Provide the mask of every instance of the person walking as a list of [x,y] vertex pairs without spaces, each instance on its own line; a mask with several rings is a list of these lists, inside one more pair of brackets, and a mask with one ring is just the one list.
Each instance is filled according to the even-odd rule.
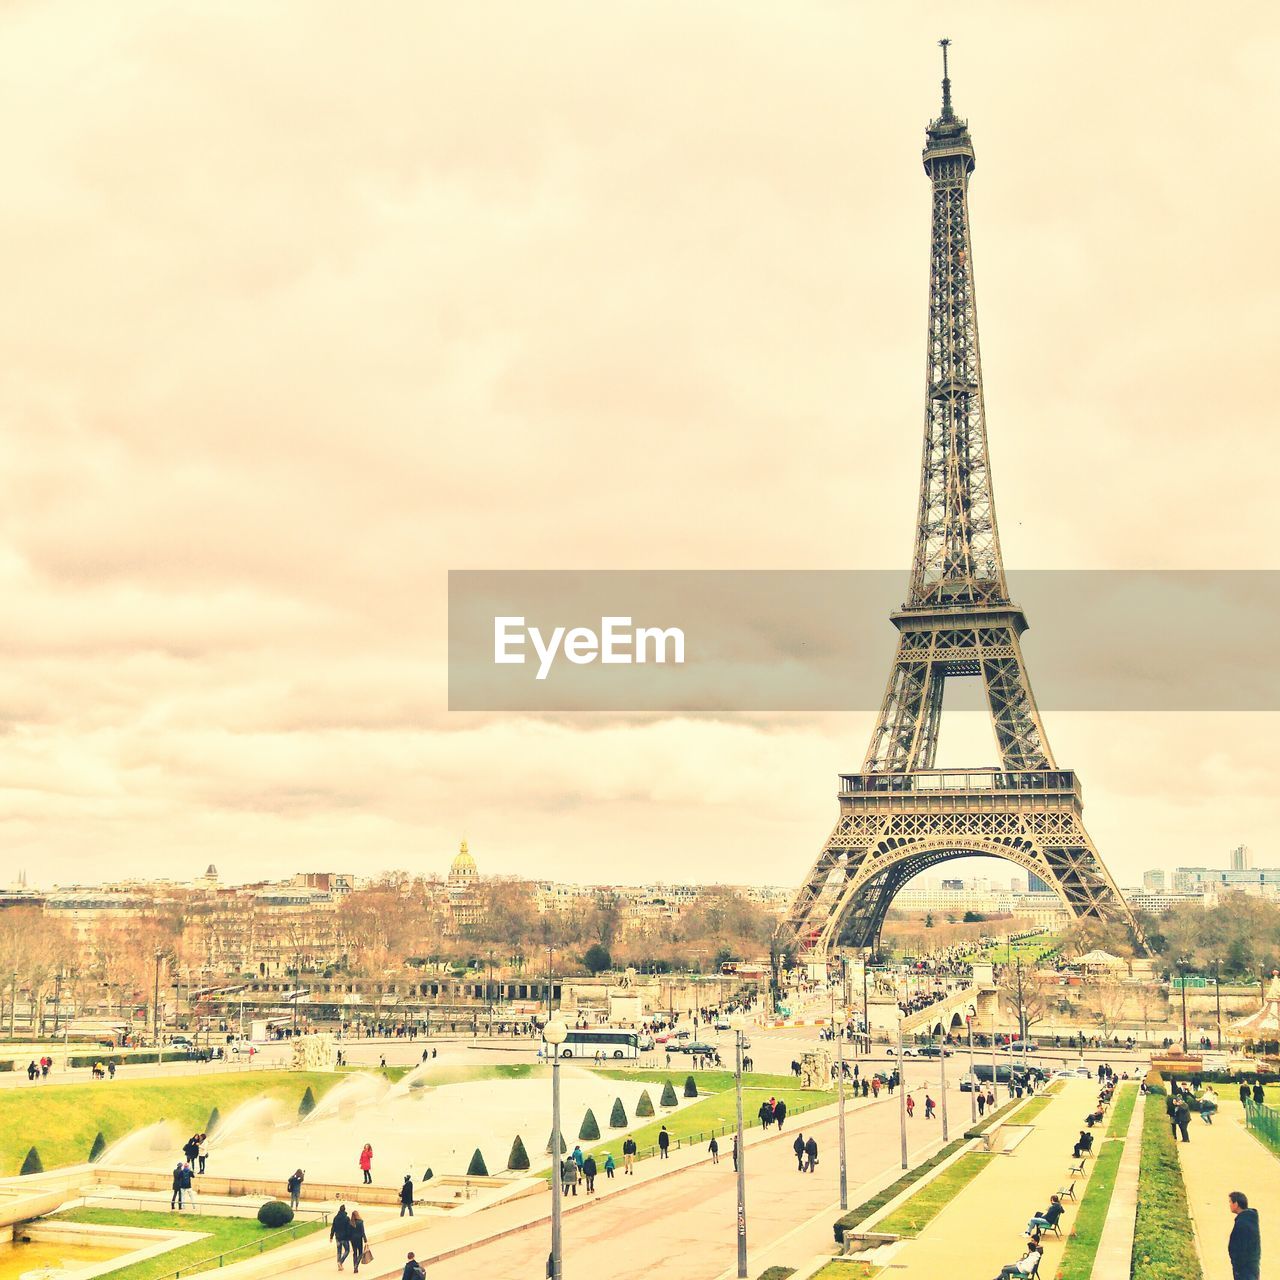
[[814,1137],[810,1136],[805,1143],[805,1171],[812,1173],[817,1163],[818,1153],[818,1145]]
[[633,1175],[633,1169],[634,1161],[637,1149],[637,1145],[633,1137],[629,1137],[624,1140],[622,1148],[624,1171],[627,1175]]
[[719,1147],[717,1139],[714,1134],[711,1138],[708,1149],[711,1155],[713,1165],[719,1163]]
[[733,1169],[736,1174],[738,1170],[739,1154],[738,1138],[735,1132],[732,1142],[732,1157]]
[[1228,1252],[1234,1280],[1259,1280],[1261,1251],[1260,1240],[1260,1226],[1257,1210],[1249,1206],[1247,1194],[1239,1191],[1231,1191],[1227,1202],[1234,1219],[1228,1242]]
[[907,1113],[909,1119],[914,1117],[914,1112],[916,1104],[912,1095],[907,1095],[905,1106]]
[[350,1252],[350,1225],[348,1212],[344,1202],[338,1208],[332,1220],[329,1239],[336,1247],[336,1258],[338,1271],[342,1272],[347,1257]]
[[197,1148],[198,1170],[199,1174],[203,1175],[206,1171],[208,1134],[202,1133],[197,1136]]
[[658,1136],[659,1158],[664,1160],[669,1158],[669,1154],[670,1136],[665,1125],[663,1125]]
[[405,1266],[402,1272],[401,1280],[425,1280],[426,1273],[422,1264],[417,1261],[414,1251],[408,1251]]
[[298,1210],[301,1190],[304,1179],[304,1172],[299,1167],[287,1180],[287,1186],[290,1202],[290,1206],[294,1211]]
[[774,1115],[773,1117],[779,1131],[783,1129],[783,1123],[787,1114],[787,1107],[784,1100],[778,1100],[774,1107]]
[[361,1264],[372,1260],[372,1252],[369,1247],[367,1229],[359,1210],[352,1210],[349,1219],[349,1239],[354,1273],[358,1273]]
[[1251,1100],[1251,1092],[1250,1087],[1246,1082],[1242,1081],[1239,1087],[1239,1099],[1242,1105],[1247,1105]]
[[925,1106],[925,1116],[926,1120],[934,1118],[935,1109],[936,1105],[930,1094],[926,1091]]
[[1180,1098],[1176,1107],[1174,1115],[1174,1120],[1182,1142],[1187,1144],[1190,1140],[1189,1135],[1190,1111],[1185,1098]]
[[763,1129],[769,1129],[774,1118],[774,1109],[772,1103],[767,1100],[762,1102],[758,1110],[758,1115]]
[[582,1165],[582,1173],[585,1180],[587,1194],[592,1196],[595,1192],[595,1178],[597,1174],[597,1164],[593,1155],[586,1155]]
[[1253,1103],[1258,1106],[1264,1105],[1265,1101],[1265,1091],[1261,1080],[1257,1080],[1253,1086],[1252,1095]]
[[571,1158],[567,1158],[562,1161],[561,1169],[562,1191],[565,1196],[571,1194],[576,1197],[579,1172],[577,1164]]
[[805,1148],[805,1141],[802,1133],[798,1133],[793,1143],[793,1151],[797,1160],[797,1172],[804,1172]]
[[[366,1143],[362,1149],[359,1157],[358,1164],[362,1172],[362,1180],[365,1185],[372,1185],[371,1167],[373,1154],[371,1144]],[[353,1213],[352,1217],[354,1221],[355,1214]]]
[[612,1152],[605,1154],[604,1167],[605,1176],[609,1180],[614,1179],[616,1166]]
[[176,1209],[181,1210],[183,1206],[183,1182],[182,1173],[184,1165],[180,1159],[176,1164],[172,1174],[171,1187],[172,1191],[171,1198],[171,1210]]
[[407,1211],[408,1216],[414,1216],[413,1198],[414,1194],[414,1186],[411,1175],[407,1173],[404,1177],[399,1193],[400,1209],[400,1216],[404,1217]]
[[[878,1100],[881,1085],[879,1077],[877,1076],[871,1079],[870,1086],[871,1093],[874,1100]],[[867,1083],[864,1079],[864,1085]]]
[[979,1118],[982,1118],[985,1112],[986,1102],[985,1093],[978,1089],[977,1094],[976,1102]]
[[193,1206],[197,1203],[194,1191],[194,1172],[189,1162],[183,1162],[181,1173],[182,1192],[189,1206]]

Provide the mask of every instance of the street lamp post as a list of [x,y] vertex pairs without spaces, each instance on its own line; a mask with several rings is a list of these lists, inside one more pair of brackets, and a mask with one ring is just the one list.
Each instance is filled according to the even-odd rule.
[[152,1039],[155,1044],[159,1045],[158,1024],[159,977],[160,964],[163,953],[157,949],[154,954],[154,960],[155,964],[154,975],[152,1011]]
[[940,1047],[941,1091],[940,1089],[941,1104],[942,1138],[945,1145],[949,1140],[949,1134],[946,1067],[947,1045],[948,1036],[944,1034],[942,1043]]
[[869,1017],[868,978],[868,966],[872,953],[872,947],[864,946],[863,951],[863,1027],[865,1038],[865,1043],[864,1047],[866,1055],[870,1057],[871,1049],[871,1035]]
[[747,1243],[744,1133],[742,1080],[743,1068],[743,1031],[745,1020],[741,1013],[735,1013],[731,1021],[735,1035],[736,1141],[737,1149],[737,1202],[736,1225],[737,1251],[737,1275],[740,1280],[747,1278]]
[[1185,958],[1180,958],[1177,963],[1181,990],[1182,1034],[1182,1044],[1184,1055],[1188,1052],[1187,1000],[1186,995],[1186,963]]
[[[844,1070],[843,1047],[847,1010],[842,1010],[840,1023],[837,1032],[838,1128],[839,1156],[839,1190],[841,1211],[847,1210],[847,1172]],[[833,1025],[835,1020],[834,992],[833,994]]]
[[973,1023],[974,1014],[970,1014],[966,1019],[968,1030],[969,1071],[971,1086],[970,1090],[971,1110],[971,1123],[976,1126],[977,1120],[977,1091],[978,1083],[975,1070],[974,1056]]
[[548,1047],[552,1061],[552,1132],[550,1141],[552,1160],[552,1199],[550,1280],[562,1280],[562,1193],[560,1095],[559,1080],[560,1058],[559,1047],[567,1037],[567,1028],[562,1020],[549,1021],[544,1028],[543,1037]]
[[1220,981],[1220,958],[1215,957],[1214,965],[1215,979],[1216,1033],[1216,1046],[1219,1051],[1222,1047],[1222,1027]]
[[907,1124],[905,1063],[903,1055],[903,1029],[901,1015],[897,1024],[897,1069],[899,1077],[901,1167],[905,1171],[908,1167]]

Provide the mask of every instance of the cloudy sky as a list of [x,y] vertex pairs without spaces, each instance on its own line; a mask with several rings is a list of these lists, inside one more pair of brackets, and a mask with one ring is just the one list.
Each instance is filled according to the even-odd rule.
[[[188,877],[212,861],[232,879],[319,869],[441,871],[464,833],[484,870],[586,879],[798,880],[833,822],[835,772],[861,763],[871,715],[534,719],[446,710],[446,572],[452,568],[904,568],[911,548],[921,420],[929,193],[918,155],[938,98],[938,36],[952,37],[954,94],[978,148],[971,203],[993,465],[1006,562],[1018,568],[1279,568],[1275,544],[1275,146],[1280,25],[1274,5],[1237,5],[1231,24],[1201,6],[1075,6],[686,3],[69,3],[10,0],[0,8],[0,259],[8,304],[0,315],[0,868],[47,884],[135,873]],[[1215,861],[1242,840],[1280,865],[1275,715],[1065,715],[1047,724],[1060,763],[1082,773],[1091,833],[1122,882],[1149,865]],[[946,762],[989,763],[989,729],[958,711],[942,737]]]

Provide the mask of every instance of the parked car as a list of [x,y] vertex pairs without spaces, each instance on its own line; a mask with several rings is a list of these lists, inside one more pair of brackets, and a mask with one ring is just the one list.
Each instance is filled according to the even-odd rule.
[[715,1031],[725,1031],[731,1029],[731,1024],[729,1019],[725,1017],[717,1017],[713,1023]]
[[[920,1051],[914,1047],[910,1046],[905,1046],[902,1051],[903,1058],[910,1057],[917,1057],[921,1056]],[[887,1046],[886,1053],[890,1056],[897,1056],[897,1050],[895,1046]]]
[[1013,1041],[1004,1047],[1004,1052],[1019,1054],[1038,1053],[1039,1047],[1035,1042],[1027,1041]]
[[936,1046],[930,1045],[919,1048],[918,1053],[919,1057],[934,1058],[953,1056],[953,1049],[943,1046]]

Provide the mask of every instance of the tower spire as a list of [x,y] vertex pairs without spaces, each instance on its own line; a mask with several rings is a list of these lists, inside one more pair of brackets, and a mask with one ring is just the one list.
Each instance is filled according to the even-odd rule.
[[938,43],[942,50],[943,60],[942,105],[941,120],[950,121],[955,118],[951,100],[951,83],[948,71],[948,49],[951,42],[949,38],[942,38]]

